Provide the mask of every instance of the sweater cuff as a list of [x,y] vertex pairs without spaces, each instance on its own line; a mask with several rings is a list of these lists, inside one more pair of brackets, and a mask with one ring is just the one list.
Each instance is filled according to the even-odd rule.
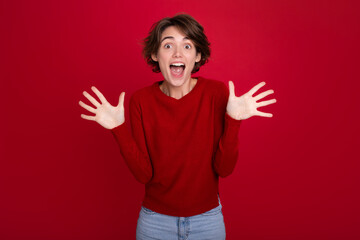
[[110,129],[111,132],[115,138],[119,145],[121,150],[123,150],[124,147],[125,149],[127,145],[129,145],[132,135],[131,134],[126,126],[125,122],[120,125],[114,128]]
[[237,147],[238,137],[238,135],[241,123],[242,123],[242,120],[237,120],[233,118],[226,113],[225,112],[225,117],[224,128],[223,137],[224,135],[223,143],[229,146]]
[[239,124],[243,121],[241,120],[239,120],[232,118],[226,111],[225,116],[225,120],[226,122],[230,122],[230,124],[241,125]]

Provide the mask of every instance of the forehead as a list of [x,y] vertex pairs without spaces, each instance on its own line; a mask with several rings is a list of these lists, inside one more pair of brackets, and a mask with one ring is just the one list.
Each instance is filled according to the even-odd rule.
[[174,26],[169,26],[162,32],[160,41],[162,42],[162,41],[166,39],[170,39],[175,40],[175,39],[182,40],[187,40],[189,39],[178,27]]

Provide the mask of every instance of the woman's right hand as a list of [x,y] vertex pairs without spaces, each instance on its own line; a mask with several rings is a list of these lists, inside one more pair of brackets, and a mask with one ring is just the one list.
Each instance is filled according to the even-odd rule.
[[124,102],[125,92],[120,93],[119,101],[118,105],[114,107],[107,101],[103,95],[97,88],[93,86],[94,87],[90,87],[100,100],[101,104],[98,101],[85,91],[83,93],[86,98],[96,107],[96,109],[86,104],[79,100],[80,107],[81,106],[90,112],[95,114],[95,116],[92,116],[81,114],[81,117],[85,119],[95,121],[105,128],[110,129],[114,128],[124,123],[125,121],[124,106]]

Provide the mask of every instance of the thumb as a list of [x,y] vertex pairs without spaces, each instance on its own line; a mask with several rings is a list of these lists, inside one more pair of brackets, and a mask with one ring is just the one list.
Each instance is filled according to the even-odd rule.
[[122,92],[119,97],[119,101],[118,106],[124,107],[124,104],[125,92]]
[[231,81],[229,81],[229,95],[230,97],[234,97],[235,95],[235,90],[234,83]]

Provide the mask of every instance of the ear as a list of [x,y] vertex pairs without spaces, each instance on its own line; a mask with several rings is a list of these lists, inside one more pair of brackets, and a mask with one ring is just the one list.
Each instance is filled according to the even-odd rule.
[[157,62],[157,58],[156,54],[151,54],[151,57],[153,61]]
[[196,58],[195,62],[199,62],[201,59],[201,52],[198,52]]

